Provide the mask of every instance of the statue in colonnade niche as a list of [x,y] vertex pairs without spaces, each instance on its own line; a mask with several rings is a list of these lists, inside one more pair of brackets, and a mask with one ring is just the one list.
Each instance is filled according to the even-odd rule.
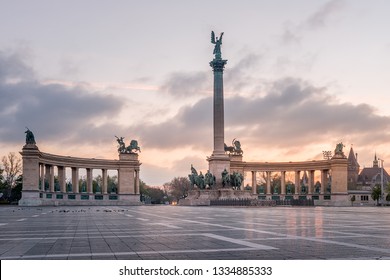
[[258,189],[258,193],[260,194],[264,194],[265,193],[265,189],[264,186],[261,185]]
[[292,193],[292,189],[290,184],[287,184],[287,186],[286,190],[287,194],[291,194]]
[[315,193],[318,194],[320,193],[321,183],[317,181],[315,185]]

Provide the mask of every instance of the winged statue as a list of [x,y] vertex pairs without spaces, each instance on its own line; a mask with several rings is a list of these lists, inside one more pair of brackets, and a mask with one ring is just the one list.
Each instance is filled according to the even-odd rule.
[[215,34],[213,30],[211,33],[211,43],[215,45],[213,53],[217,59],[221,59],[221,51],[222,39],[224,32],[221,33],[219,37],[219,38],[215,36]]

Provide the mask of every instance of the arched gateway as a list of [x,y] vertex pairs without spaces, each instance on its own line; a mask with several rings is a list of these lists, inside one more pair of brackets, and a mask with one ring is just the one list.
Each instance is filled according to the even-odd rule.
[[[26,136],[26,143],[23,148],[21,153],[23,160],[23,184],[22,197],[18,205],[25,206],[54,205],[140,205],[139,173],[141,164],[138,159],[138,154],[131,150],[136,148],[140,150],[138,146],[129,147],[124,150],[119,150],[119,160],[112,160],[88,158],[81,158],[57,155],[41,152],[36,145],[35,140],[31,141],[32,131]],[[113,191],[108,189],[108,170],[113,170],[117,172],[118,178],[117,188]],[[96,169],[101,170],[101,185],[94,193],[92,173]],[[79,169],[86,169],[86,186],[82,188],[79,185]],[[66,183],[66,168],[71,168],[71,180]],[[57,181],[60,188],[55,189],[55,179],[54,170],[57,166]]]

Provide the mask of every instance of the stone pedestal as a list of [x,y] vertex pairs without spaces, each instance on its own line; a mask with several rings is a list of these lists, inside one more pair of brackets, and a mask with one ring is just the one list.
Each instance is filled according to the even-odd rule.
[[212,156],[207,159],[209,163],[209,171],[215,176],[216,180],[216,188],[218,188],[218,189],[222,187],[222,172],[223,172],[225,168],[230,175],[230,158],[226,155],[224,154],[220,156]]
[[38,148],[35,144],[26,144],[23,148],[21,153],[23,160],[23,182],[22,197],[19,202],[19,205],[24,206],[38,206],[42,204],[40,196],[39,183],[40,168],[39,163],[40,152]]
[[347,184],[348,186],[347,178],[348,162],[347,158],[343,157],[333,157],[331,160],[331,194],[337,194],[344,195],[348,193]]
[[[132,195],[137,194],[137,189],[139,185],[139,168],[140,164],[138,158],[138,154],[132,153],[121,153],[119,156],[120,166],[118,172],[118,180],[119,184],[118,194],[123,195]],[[139,196],[139,189],[138,194]]]

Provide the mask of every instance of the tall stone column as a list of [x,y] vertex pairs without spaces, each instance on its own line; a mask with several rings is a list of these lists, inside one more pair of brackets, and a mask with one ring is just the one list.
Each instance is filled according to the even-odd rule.
[[281,171],[281,192],[279,193],[283,194],[287,194],[286,193],[285,179],[286,171]]
[[40,166],[40,179],[41,191],[45,191],[45,166],[46,165],[42,164]]
[[54,165],[50,165],[49,168],[49,188],[50,192],[54,192],[55,191],[55,187],[54,172]]
[[300,193],[300,171],[295,171],[295,193],[296,195]]
[[66,188],[66,184],[65,171],[65,167],[63,166],[58,166],[58,177],[60,188],[60,192],[65,193],[67,191]]
[[312,194],[313,193],[314,185],[314,176],[315,171],[313,170],[309,170],[308,175],[309,175],[308,182],[308,194]]
[[107,169],[102,169],[102,182],[103,180],[102,192],[103,194],[107,194],[107,186],[108,182],[107,180],[108,178],[107,173]]
[[328,177],[328,170],[321,170],[321,188],[320,193],[323,194],[326,192],[326,188],[328,184],[327,175]]
[[90,194],[94,193],[93,192],[93,186],[92,169],[90,168],[86,168],[87,174],[87,192]]
[[44,165],[45,167],[45,188],[46,186],[46,181],[48,185],[48,187],[47,191],[51,191],[50,185],[51,175],[51,166],[49,165]]
[[140,194],[140,184],[139,179],[140,181],[139,174],[139,170],[135,170],[135,194]]
[[23,162],[23,180],[22,197],[19,202],[19,205],[24,206],[35,206],[42,205],[42,200],[40,197],[39,183],[40,169],[39,161],[40,155],[39,149],[36,145],[31,143],[24,146],[21,153]]
[[257,192],[256,176],[256,171],[252,171],[252,194],[254,194],[254,196]]
[[79,193],[79,169],[76,167],[72,167],[72,191],[75,193]]
[[271,194],[271,171],[266,171],[267,177],[266,185],[267,191],[266,189],[266,194]]
[[223,78],[223,71],[227,60],[223,60],[221,56],[220,47],[222,43],[222,35],[220,41],[216,41],[218,45],[214,51],[215,57],[210,63],[210,65],[213,69],[214,77],[213,108],[213,135],[214,145],[212,155],[208,158],[209,164],[209,169],[212,174],[216,177],[216,183],[218,189],[222,186],[222,172],[226,169],[230,174],[230,160],[229,156],[225,154],[224,145],[224,101]]

